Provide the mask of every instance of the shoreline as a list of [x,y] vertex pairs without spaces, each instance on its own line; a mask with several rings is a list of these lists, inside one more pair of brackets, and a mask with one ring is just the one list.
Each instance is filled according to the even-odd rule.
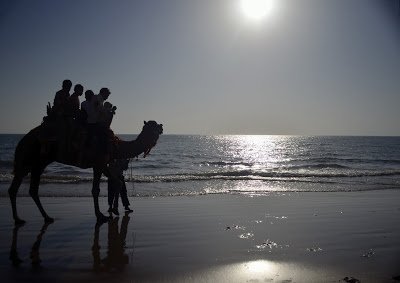
[[[42,218],[32,199],[25,197],[17,199],[20,217],[28,222],[15,230],[11,217],[11,209],[8,198],[0,198],[1,219],[0,224],[1,237],[0,246],[0,275],[11,282],[53,281],[66,282],[73,280],[79,282],[289,282],[337,282],[351,276],[363,282],[397,282],[392,279],[400,274],[397,268],[400,263],[400,203],[400,191],[392,191],[272,193],[267,196],[223,195],[182,196],[178,197],[135,197],[130,199],[134,212],[125,217],[120,206],[120,218],[96,227],[91,197],[42,197],[42,202],[49,215],[56,218],[54,223],[44,227]],[[13,251],[22,261],[18,267],[13,266],[10,257]],[[106,212],[106,198],[100,198],[101,211]]]

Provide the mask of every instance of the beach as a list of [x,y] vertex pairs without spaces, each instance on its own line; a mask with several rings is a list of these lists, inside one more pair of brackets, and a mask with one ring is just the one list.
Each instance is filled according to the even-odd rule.
[[6,1],[0,1],[1,59],[0,166],[0,283],[95,283],[198,283],[322,283],[400,283],[400,5],[400,0],[374,1],[269,0],[197,1]]
[[[280,192],[257,196],[227,194],[187,196],[140,197],[130,198],[134,212],[126,216],[120,206],[120,217],[97,226],[91,197],[43,197],[42,202],[50,216],[55,217],[55,222],[45,227],[39,212],[31,198],[23,197],[17,199],[20,217],[28,222],[22,227],[14,227],[8,198],[0,197],[0,275],[3,282],[327,282],[377,282],[395,282],[400,274],[400,192],[396,190],[348,192]],[[103,213],[107,210],[106,198],[102,197],[99,202]]]

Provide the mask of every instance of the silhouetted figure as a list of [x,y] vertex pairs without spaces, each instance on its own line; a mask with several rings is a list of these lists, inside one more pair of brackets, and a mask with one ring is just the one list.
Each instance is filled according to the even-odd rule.
[[81,128],[78,124],[78,118],[80,111],[80,105],[79,98],[83,93],[83,85],[77,84],[74,88],[74,92],[68,99],[67,104],[64,115],[65,120],[66,124],[64,128],[66,141],[65,144],[65,148],[60,150],[64,151],[72,158],[77,158],[74,155],[80,145],[78,141],[83,133]]
[[125,212],[130,212],[134,211],[129,208],[130,203],[128,199],[126,185],[124,176],[122,172],[128,169],[129,161],[128,159],[117,159],[110,162],[108,167],[110,172],[113,176],[112,178],[108,178],[108,200],[109,208],[108,212],[113,213],[119,216],[118,205],[119,196],[121,196],[122,203],[125,208]]
[[113,117],[117,108],[117,107],[112,105],[110,102],[106,101],[105,103],[104,101],[104,109],[101,116],[100,117],[100,123],[103,123],[106,128],[110,128],[110,126],[112,122]]
[[81,110],[86,114],[86,118],[85,120],[88,125],[93,125],[97,122],[97,118],[96,113],[94,106],[94,98],[93,100],[94,94],[92,90],[87,90],[85,93],[85,102],[84,100],[81,104]]
[[112,117],[115,113],[116,107],[111,104],[110,102],[106,101],[111,93],[109,89],[107,88],[102,88],[99,93],[99,94],[94,96],[94,103],[95,109],[97,113],[97,123],[101,126],[107,128],[109,128],[111,123]]
[[108,170],[107,164],[113,159],[132,158],[142,154],[147,155],[156,144],[160,136],[163,132],[163,125],[159,124],[155,121],[145,121],[141,132],[135,140],[127,141],[122,140],[112,134],[112,139],[109,144],[113,149],[108,155],[94,147],[87,149],[83,152],[83,164],[79,164],[78,160],[69,157],[61,158],[57,154],[57,150],[60,140],[55,140],[50,142],[48,151],[41,153],[40,139],[43,132],[47,131],[46,126],[42,124],[28,132],[18,143],[15,150],[13,166],[13,174],[14,176],[8,191],[12,209],[12,215],[16,224],[21,224],[26,222],[19,218],[17,211],[17,193],[25,176],[30,175],[30,184],[29,193],[46,222],[52,222],[53,218],[49,217],[42,205],[39,195],[40,178],[46,167],[53,162],[76,166],[82,168],[93,168],[93,179],[92,192],[95,215],[99,221],[108,221],[109,218],[100,212],[99,202],[100,182],[103,173],[106,177],[111,176]]
[[69,92],[72,86],[72,82],[69,80],[64,80],[62,84],[62,89],[56,92],[53,105],[53,111],[59,115],[63,115],[65,112],[68,104],[68,100],[70,96]]
[[111,148],[108,148],[108,141],[110,137],[110,123],[106,123],[109,119],[109,115],[107,115],[107,110],[104,106],[104,102],[107,100],[111,93],[108,88],[101,88],[99,94],[93,97],[94,108],[96,113],[95,115],[97,119],[95,126],[95,135],[97,139],[97,143],[99,150],[106,154],[110,152]]
[[80,121],[82,125],[83,123],[84,128],[80,142],[80,152],[78,158],[78,163],[82,165],[83,155],[86,147],[90,145],[95,134],[95,128],[97,120],[96,113],[94,107],[94,102],[93,100],[94,94],[92,90],[87,90],[85,93],[85,100],[81,104],[81,116]]
[[95,95],[94,98],[95,106],[98,111],[102,111],[102,107],[103,107],[105,101],[107,100],[111,93],[109,89],[107,88],[101,88],[99,92],[99,94]]
[[58,152],[59,158],[64,158],[63,154],[68,151],[67,144],[68,134],[69,128],[68,123],[69,125],[68,119],[65,117],[68,112],[69,104],[70,90],[72,86],[72,82],[69,80],[64,80],[62,84],[62,89],[56,92],[53,105],[52,111],[56,118],[57,139],[59,140],[58,148]]
[[71,118],[76,119],[78,116],[80,108],[80,103],[79,98],[83,93],[83,86],[79,84],[76,84],[74,88],[74,92],[68,99],[68,106],[67,115],[73,117]]
[[95,228],[94,239],[92,249],[93,263],[93,267],[94,271],[98,272],[103,271],[109,272],[118,271],[122,271],[129,262],[129,256],[125,252],[127,231],[130,218],[126,213],[122,219],[121,223],[121,227],[120,232],[118,225],[119,217],[115,218],[108,221],[108,243],[107,256],[103,259],[101,259],[100,251],[99,238],[100,228],[102,224],[96,222]]

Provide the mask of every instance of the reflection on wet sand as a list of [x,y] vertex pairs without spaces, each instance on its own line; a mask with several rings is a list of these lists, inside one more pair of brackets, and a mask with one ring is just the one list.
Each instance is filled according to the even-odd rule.
[[[41,261],[40,256],[40,245],[43,237],[49,225],[53,224],[49,222],[47,222],[42,226],[39,233],[36,238],[36,240],[33,244],[31,250],[30,255],[32,267],[37,268],[41,267],[40,266]],[[24,226],[25,225],[15,225],[13,229],[13,233],[12,242],[10,250],[10,254],[9,258],[12,263],[13,266],[17,267],[23,262],[20,258],[18,252],[17,244],[18,242],[18,232],[20,228]]]
[[[99,243],[100,239],[100,234],[101,228],[104,223],[96,223],[94,229],[94,235],[92,248],[93,270],[96,272],[109,272],[116,271],[121,272],[130,261],[129,256],[126,252],[126,239],[130,218],[127,213],[122,218],[120,228],[119,225],[119,217],[111,218],[107,223],[108,227],[107,234],[107,247],[105,256],[102,259],[101,252],[101,247]],[[41,228],[34,241],[31,247],[29,255],[33,269],[40,269],[42,266],[42,260],[40,256],[40,249],[42,241],[48,228],[53,223],[45,223]],[[24,225],[14,225],[12,232],[12,240],[9,255],[9,259],[13,267],[20,267],[23,262],[24,254],[21,258],[18,248],[18,238],[20,230]]]
[[53,223],[54,222],[45,222],[41,229],[39,234],[38,235],[36,240],[33,245],[31,249],[30,257],[31,259],[32,267],[36,268],[40,268],[41,266],[40,252],[40,245],[43,237],[49,225]]
[[130,217],[126,213],[122,219],[121,224],[121,228],[119,231],[119,224],[118,226],[119,219],[118,217],[111,219],[108,223],[108,239],[107,256],[102,259],[100,253],[101,248],[99,244],[99,239],[100,229],[103,223],[96,223],[94,231],[94,237],[92,249],[93,263],[93,270],[96,272],[101,272],[122,271],[129,262],[129,256],[125,252],[126,242],[126,238]]
[[329,272],[331,271],[318,268],[310,268],[298,263],[283,262],[266,260],[255,260],[244,262],[218,266],[205,270],[202,272],[192,275],[191,278],[195,281],[200,278],[206,282],[210,281],[219,282],[289,282],[321,282],[321,278],[327,279],[325,280],[334,282],[338,279]]
[[11,245],[9,258],[12,263],[13,266],[18,267],[22,262],[22,261],[19,256],[17,248],[18,236],[18,230],[24,225],[15,225],[13,229],[12,236],[12,243]]

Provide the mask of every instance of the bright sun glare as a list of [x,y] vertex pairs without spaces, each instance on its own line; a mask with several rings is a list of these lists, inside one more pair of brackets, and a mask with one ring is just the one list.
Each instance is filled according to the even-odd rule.
[[272,6],[272,0],[240,0],[240,9],[243,14],[250,20],[259,21],[263,19],[270,13]]

